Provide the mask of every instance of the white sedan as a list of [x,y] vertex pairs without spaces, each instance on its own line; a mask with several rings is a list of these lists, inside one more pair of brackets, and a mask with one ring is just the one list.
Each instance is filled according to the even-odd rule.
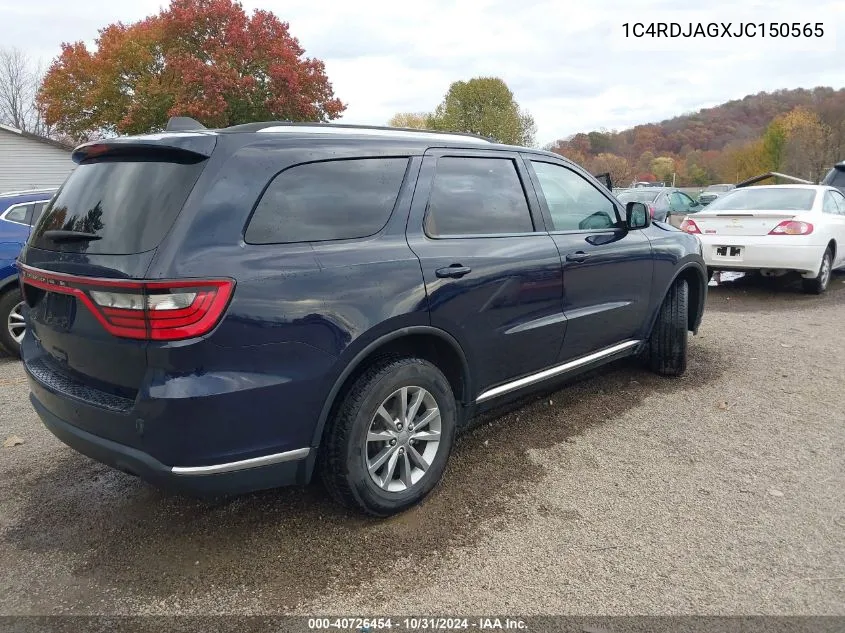
[[845,266],[845,196],[833,187],[805,185],[773,185],[736,189],[718,198],[703,210],[685,218],[681,225],[682,230],[698,236],[703,246],[703,256],[707,266],[713,270],[744,271],[757,270],[766,275],[778,275],[791,271],[800,272],[805,292],[820,294],[826,289],[833,269]]

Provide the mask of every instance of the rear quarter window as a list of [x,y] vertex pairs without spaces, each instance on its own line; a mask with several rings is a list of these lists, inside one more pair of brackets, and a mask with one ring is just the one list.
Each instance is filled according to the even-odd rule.
[[360,158],[335,160],[296,165],[275,176],[261,197],[245,232],[245,242],[253,244],[266,244],[323,241],[359,238],[376,234],[386,225],[396,202],[408,164],[408,158]]

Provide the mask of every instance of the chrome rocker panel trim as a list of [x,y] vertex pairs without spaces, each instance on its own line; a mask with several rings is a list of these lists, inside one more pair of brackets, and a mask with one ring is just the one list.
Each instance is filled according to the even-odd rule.
[[630,349],[641,344],[642,340],[630,340],[599,351],[538,372],[487,390],[481,393],[476,399],[477,404],[533,384],[555,377],[596,361]]

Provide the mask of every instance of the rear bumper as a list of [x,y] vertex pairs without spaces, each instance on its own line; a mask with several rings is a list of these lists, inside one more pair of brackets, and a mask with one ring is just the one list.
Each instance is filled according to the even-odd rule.
[[61,419],[49,411],[33,393],[30,399],[36,411],[46,427],[62,442],[81,453],[114,468],[137,476],[159,487],[196,496],[209,497],[239,494],[257,490],[306,483],[313,465],[314,451],[306,448],[234,462],[204,466],[183,467],[166,465],[141,450],[89,433]]
[[[703,250],[703,256],[707,266],[719,270],[742,270],[777,269],[797,271],[807,276],[817,276],[826,244],[807,244],[807,238],[803,236],[721,236],[699,235]],[[741,247],[741,253],[738,257],[718,253],[717,248],[724,247]]]

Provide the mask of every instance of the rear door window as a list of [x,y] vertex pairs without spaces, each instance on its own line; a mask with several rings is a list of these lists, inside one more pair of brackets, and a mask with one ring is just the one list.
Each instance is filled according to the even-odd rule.
[[838,192],[834,190],[831,194],[837,206],[840,215],[845,215],[845,196]]
[[824,196],[822,212],[828,214],[839,214],[839,208],[831,192],[827,191]]
[[[34,230],[30,243],[36,248],[49,250],[83,252],[91,254],[130,254],[143,252],[156,248],[172,226],[205,165],[205,161],[193,162],[177,162],[123,158],[116,160],[85,161],[77,167],[45,210],[43,219]],[[58,230],[94,234],[98,239],[86,240],[53,241],[45,232]]]
[[513,159],[460,156],[446,156],[438,158],[426,217],[425,228],[427,234],[434,237],[468,235],[515,234],[533,232],[534,228],[527,200]]
[[296,165],[280,173],[272,180],[259,201],[245,233],[245,241],[252,244],[291,243],[359,238],[376,234],[386,225],[396,202],[408,164],[408,158],[361,158],[346,159]]

